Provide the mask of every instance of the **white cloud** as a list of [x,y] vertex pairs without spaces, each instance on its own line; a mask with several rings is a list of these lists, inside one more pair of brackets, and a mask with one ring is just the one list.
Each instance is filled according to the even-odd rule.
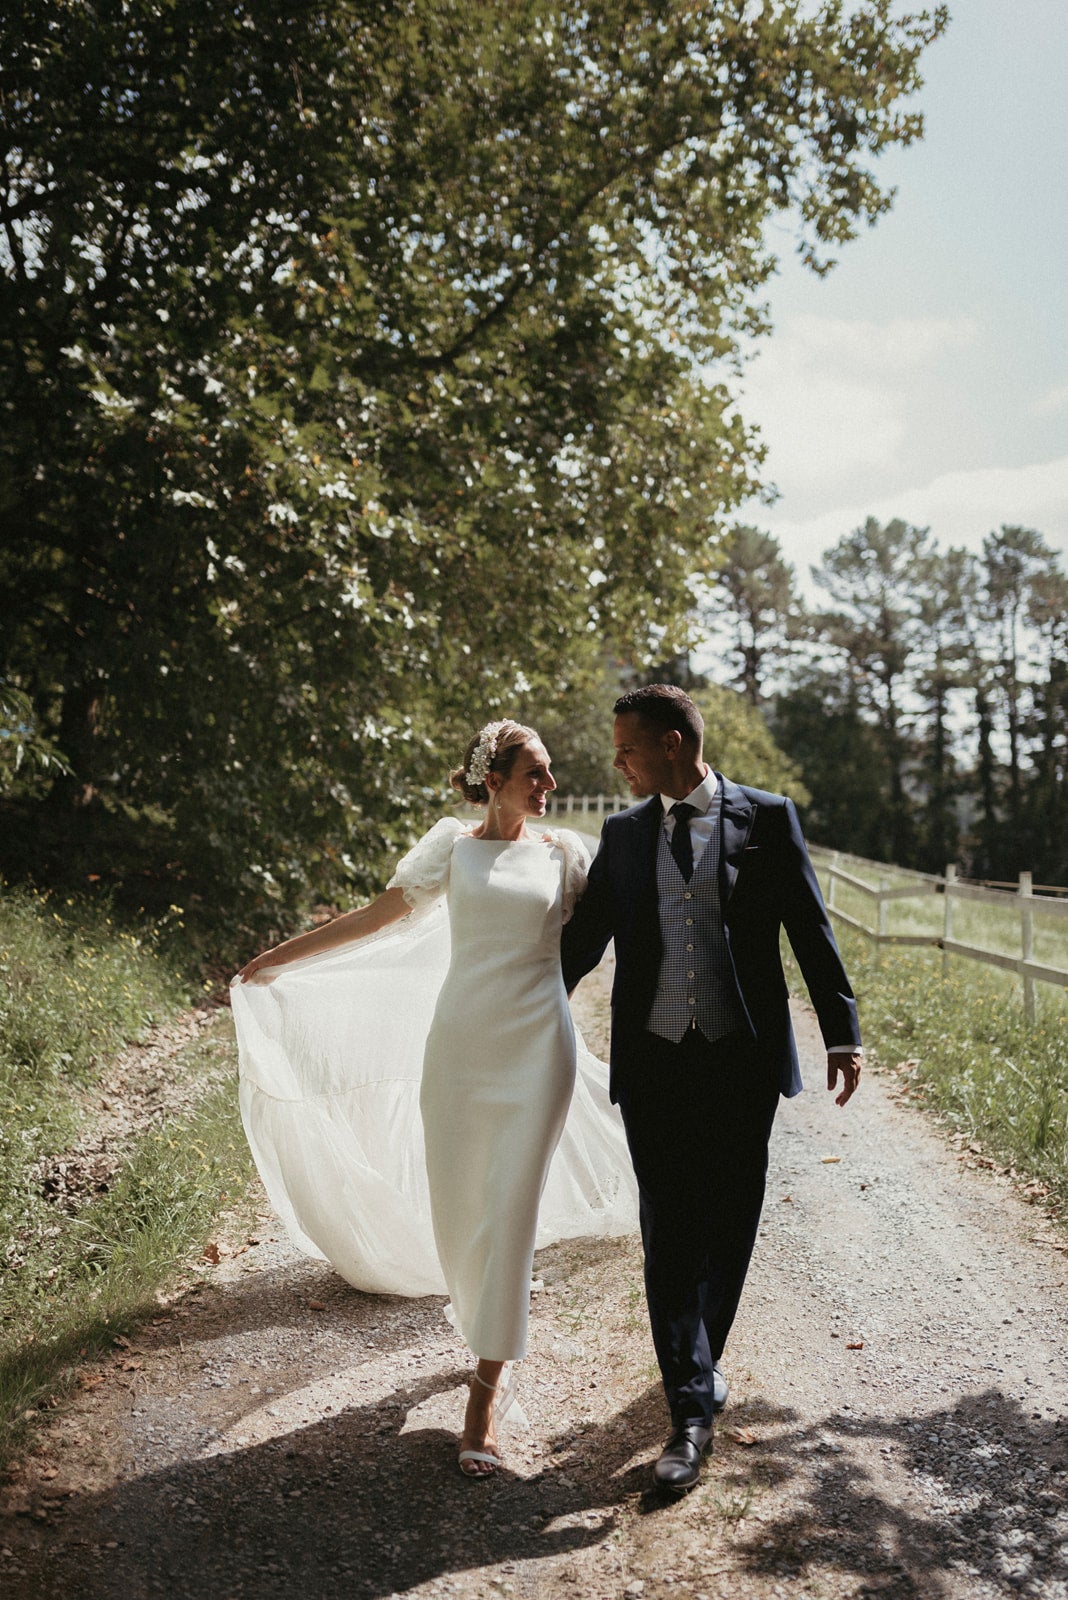
[[916,386],[944,360],[975,344],[979,330],[973,318],[891,318],[884,322],[804,314],[788,318],[748,366],[741,408],[748,421],[757,422],[769,447],[767,475],[798,500],[847,493],[851,475],[899,469],[907,435],[917,422]]
[[1030,408],[1032,415],[1043,416],[1053,415],[1062,410],[1068,408],[1068,384],[1056,385],[1047,391],[1032,403]]
[[986,534],[1005,524],[1036,528],[1052,545],[1068,553],[1068,455],[1054,460],[1011,468],[989,468],[944,473],[925,483],[871,502],[842,502],[830,510],[805,519],[790,518],[779,506],[751,508],[747,517],[779,538],[785,558],[795,566],[801,587],[809,588],[809,568],[832,545],[871,516],[884,523],[897,516],[916,526],[929,527],[936,542],[944,548],[954,543],[978,551]]

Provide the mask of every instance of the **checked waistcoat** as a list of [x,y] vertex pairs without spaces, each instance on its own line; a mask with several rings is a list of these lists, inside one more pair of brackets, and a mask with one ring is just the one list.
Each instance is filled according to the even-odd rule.
[[663,951],[655,998],[645,1027],[660,1037],[679,1042],[694,1022],[709,1043],[747,1024],[737,994],[724,930],[719,888],[719,831],[717,814],[711,836],[688,883],[683,877],[671,852],[665,828],[660,828],[656,864],[659,921]]

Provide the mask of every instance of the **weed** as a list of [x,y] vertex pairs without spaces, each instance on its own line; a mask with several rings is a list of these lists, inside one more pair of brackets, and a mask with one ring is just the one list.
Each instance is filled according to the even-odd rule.
[[754,1498],[754,1486],[751,1480],[734,1477],[718,1484],[713,1497],[713,1503],[718,1514],[725,1522],[739,1522],[747,1516],[752,1506]]

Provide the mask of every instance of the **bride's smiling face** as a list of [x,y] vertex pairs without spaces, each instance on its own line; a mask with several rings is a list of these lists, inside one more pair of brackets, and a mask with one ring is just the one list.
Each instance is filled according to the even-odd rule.
[[557,787],[551,772],[551,761],[541,741],[529,741],[518,750],[509,773],[494,790],[498,809],[533,817],[545,816],[547,797]]

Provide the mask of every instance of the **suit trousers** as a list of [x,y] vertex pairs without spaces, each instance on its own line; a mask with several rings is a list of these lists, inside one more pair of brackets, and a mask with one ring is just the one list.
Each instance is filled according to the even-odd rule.
[[778,1080],[749,1034],[731,1034],[711,1044],[693,1027],[678,1044],[646,1032],[619,1079],[618,1096],[638,1184],[647,1300],[654,1344],[673,1424],[712,1423],[712,1366],[720,1358],[737,1309],[756,1236],[765,1190],[769,1139],[779,1096]]

